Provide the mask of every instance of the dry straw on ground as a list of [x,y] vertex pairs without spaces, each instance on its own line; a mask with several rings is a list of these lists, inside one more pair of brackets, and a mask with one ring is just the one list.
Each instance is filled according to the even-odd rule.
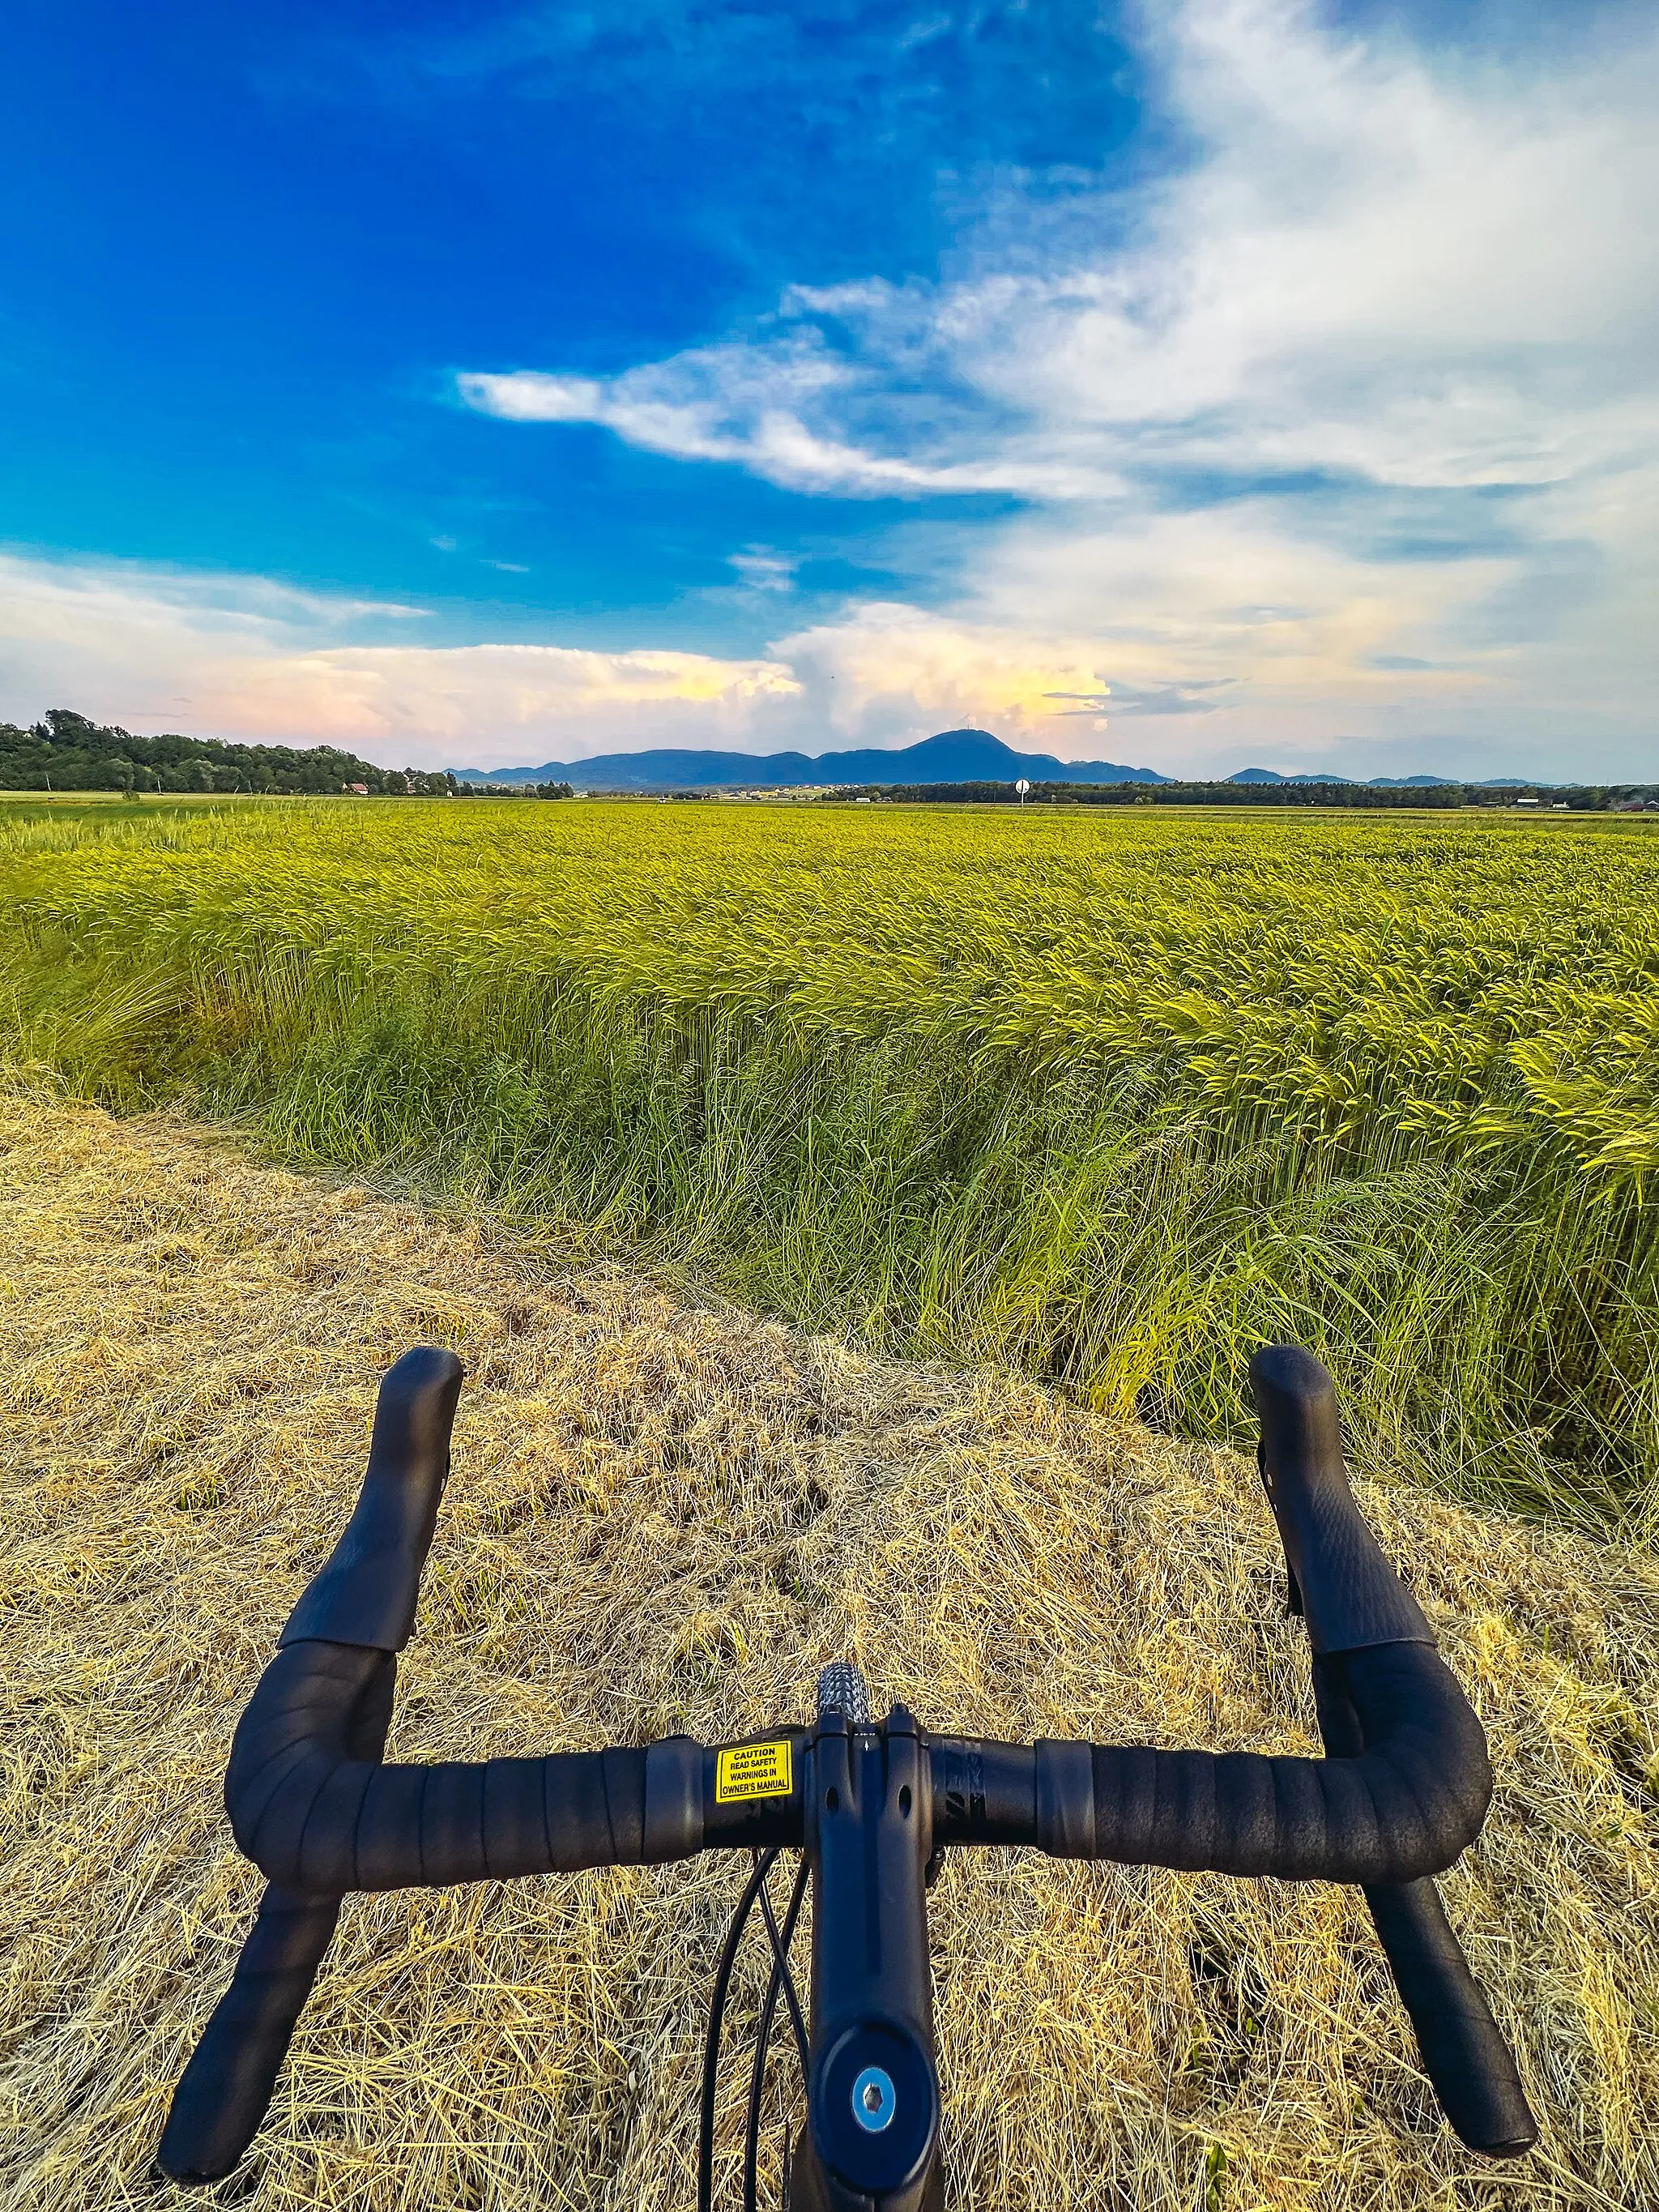
[[[15,2212],[171,2203],[148,2173],[171,2081],[226,1978],[258,1886],[229,1844],[217,1794],[230,1729],[295,1593],[322,1559],[355,1494],[378,1371],[411,1340],[453,1342],[470,1365],[452,1483],[402,1683],[394,1753],[464,1755],[641,1739],[678,1727],[714,1737],[805,1713],[817,1664],[848,1650],[927,1723],[1006,1734],[1313,1748],[1304,1638],[1282,1615],[1282,1568],[1249,1465],[1078,1413],[1018,1382],[878,1364],[728,1312],[688,1310],[646,1286],[369,1194],[257,1167],[222,1139],[15,1096],[0,1099],[0,1383],[7,1452],[0,1559],[0,1711],[3,1709],[0,2207]],[[1035,1854],[957,1855],[933,1895],[952,2202],[978,2207],[1272,2208],[1659,2205],[1659,1954],[1655,1939],[1653,1712],[1659,1671],[1659,1573],[1650,1560],[1472,1513],[1403,1487],[1365,1493],[1489,1729],[1500,1785],[1486,1835],[1443,1887],[1545,2122],[1540,2150],[1512,2171],[1468,2158],[1437,2119],[1355,1893],[1050,1863]],[[240,2201],[268,2208],[690,2207],[698,2053],[708,1978],[742,1865],[714,1857],[687,1866],[352,1900],[285,2071]],[[733,2067],[720,2138],[730,2190],[742,2115]]]

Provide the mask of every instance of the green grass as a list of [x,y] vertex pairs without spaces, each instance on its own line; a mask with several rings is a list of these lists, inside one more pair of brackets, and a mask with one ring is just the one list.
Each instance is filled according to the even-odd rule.
[[1647,1525],[1659,1500],[1659,1275],[1650,1182],[1659,1166],[1659,838],[1646,823],[1431,816],[1036,815],[475,802],[284,806],[0,827],[0,921],[13,976],[9,1050],[122,1108],[185,1097],[199,1109],[256,1119],[286,1155],[407,1173],[459,1195],[627,1244],[764,1308],[899,1350],[1017,1364],[1090,1400],[1193,1434],[1243,1437],[1243,1364],[1265,1337],[1295,1336],[1326,1355],[1346,1393],[1356,1457],[1541,1510]]
[[26,823],[41,822],[108,826],[145,816],[219,811],[253,802],[231,795],[179,793],[135,793],[130,798],[113,793],[15,791],[0,789],[0,836]]

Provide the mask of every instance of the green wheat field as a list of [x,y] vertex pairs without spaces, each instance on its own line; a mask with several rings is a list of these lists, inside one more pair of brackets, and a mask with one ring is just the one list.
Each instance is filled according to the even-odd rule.
[[333,1163],[633,1254],[794,1322],[909,1354],[1012,1367],[1176,1433],[1245,1439],[1243,1371],[1255,1344],[1286,1335],[1316,1347],[1340,1378],[1359,1462],[1591,1525],[1648,1534],[1659,1513],[1659,836],[1640,820],[870,809],[511,802],[248,803],[211,810],[33,809],[0,817],[0,1047],[16,1064],[121,1110],[171,1103],[253,1125],[289,1160]]

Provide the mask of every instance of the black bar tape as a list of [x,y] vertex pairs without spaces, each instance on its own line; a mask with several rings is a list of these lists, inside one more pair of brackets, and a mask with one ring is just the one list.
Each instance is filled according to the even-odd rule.
[[366,1474],[353,1514],[322,1569],[304,1591],[281,1633],[280,1644],[315,1638],[374,1647],[388,1653],[402,1650],[412,1631],[421,1573],[432,1540],[441,1496],[449,1471],[451,1434],[464,1371],[459,1359],[449,1351],[422,1346],[404,1353],[382,1377]]
[[272,1885],[265,1892],[253,1928],[243,1947],[229,1987],[212,2014],[174,2090],[157,2158],[162,2171],[187,2186],[217,2181],[234,2170],[260,2124],[297,2021],[337,1922],[342,1899],[305,1898]]
[[1044,1740],[1034,1746],[1036,1843],[1047,1854],[1060,1857],[1091,1860],[1097,1856],[1092,1747],[1085,1743]]
[[[646,1752],[622,1747],[609,1747],[596,1754],[563,1754],[565,1759],[592,1758],[598,1760],[597,1770],[583,1769],[581,1778],[568,1784],[573,1792],[586,1786],[588,1775],[596,1770],[603,1803],[605,1849],[604,1857],[561,1860],[561,1865],[627,1864],[642,1863],[647,1856],[645,1845]],[[555,1835],[553,1798],[556,1778],[550,1772],[547,1782],[549,1834]],[[584,1810],[581,1834],[592,1832],[596,1843],[581,1848],[598,1848],[599,1826]]]
[[1356,1755],[1322,1759],[1095,1747],[1096,1855],[1127,1864],[1154,1863],[1182,1869],[1356,1882],[1407,1882],[1449,1867],[1478,1832],[1491,1797],[1492,1778],[1483,1731],[1450,1674],[1428,1645],[1403,1644],[1356,1651],[1320,1665],[1340,1673],[1340,1690],[1363,1717],[1364,1749]]
[[[1451,2125],[1468,2148],[1492,2157],[1519,2156],[1536,2141],[1537,2127],[1523,2094],[1514,2059],[1453,1932],[1431,1880],[1422,1879],[1402,1883],[1363,1885],[1363,1892],[1399,1994],[1413,2025],[1422,2063]],[[1328,1661],[1315,1662],[1315,1688],[1321,1731],[1328,1753],[1337,1758],[1354,1756],[1367,1746],[1367,1721],[1352,1695],[1352,1665]]]
[[1449,1923],[1431,1880],[1401,1885],[1369,1885],[1363,1892],[1401,1997],[1412,2022],[1423,2064],[1450,2124],[1468,2148],[1491,2157],[1520,2156],[1536,2142],[1539,2129],[1524,2095],[1514,2059]]
[[682,1856],[698,1846],[682,1817],[668,1850],[647,1850],[647,1752],[629,1748],[427,1767],[382,1765],[349,1756],[349,1738],[365,1704],[383,1702],[392,1660],[376,1649],[320,1641],[290,1643],[268,1667],[237,1729],[226,1780],[226,1807],[239,1846],[274,1882],[311,1894],[453,1883]]
[[1290,1571],[1294,1608],[1304,1612],[1315,1654],[1336,1653],[1405,1642],[1434,1643],[1432,1630],[1363,1517],[1347,1485],[1334,1384],[1315,1355],[1299,1346],[1279,1344],[1260,1350],[1250,1363],[1249,1379],[1261,1423],[1260,1464]]
[[[293,2031],[331,1938],[343,1900],[338,1895],[307,1896],[272,1886],[266,1888],[226,1994],[213,2014],[175,2088],[157,2159],[163,2171],[186,2186],[219,2180],[236,2167],[262,2121]],[[356,1760],[377,1761],[383,1753],[392,1709],[396,1661],[377,1654],[378,1665],[360,1687],[344,1723],[347,1747]]]
[[704,1747],[687,1735],[661,1739],[648,1748],[646,1757],[643,1812],[643,1858],[653,1864],[688,1857],[701,1849],[704,1840],[704,1770],[708,1754]]
[[547,1777],[541,1759],[531,1758],[502,1758],[488,1762],[483,1791],[483,1827],[490,1840],[490,1858],[500,1879],[535,1872],[548,1862],[551,1850],[547,1815]]
[[1360,1650],[1315,1663],[1322,1701],[1348,1705],[1363,1718],[1363,1750],[1324,1759],[1043,1742],[1031,1749],[963,1739],[931,1741],[933,1837],[939,1844],[1037,1844],[1054,1855],[1243,1875],[1358,1882],[1407,1882],[1448,1867],[1479,1832],[1492,1788],[1483,1732],[1454,1679],[1431,1646],[1410,1644]]

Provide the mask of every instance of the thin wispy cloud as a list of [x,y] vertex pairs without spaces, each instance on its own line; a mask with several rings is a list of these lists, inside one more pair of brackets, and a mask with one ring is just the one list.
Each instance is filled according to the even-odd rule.
[[1061,714],[1099,718],[1108,714],[1181,715],[1214,713],[1224,702],[1210,695],[1226,689],[1229,678],[1181,684],[1136,685],[1121,683],[1114,687],[1085,693],[1055,692],[1048,696],[1061,703],[1056,710]]
[[[524,423],[594,423],[644,450],[683,460],[734,463],[787,489],[874,498],[937,492],[1004,491],[1065,494],[1074,480],[1039,461],[993,453],[953,459],[952,449],[973,443],[964,428],[942,438],[938,405],[909,409],[915,420],[908,427],[890,418],[901,412],[875,364],[832,351],[817,331],[691,352],[604,380],[526,370],[462,373],[456,387],[465,404],[502,419]],[[891,451],[859,443],[854,418],[872,414]]]
[[787,593],[793,589],[797,573],[801,564],[799,556],[766,547],[752,546],[728,556],[729,563],[744,587],[752,592],[774,594]]

